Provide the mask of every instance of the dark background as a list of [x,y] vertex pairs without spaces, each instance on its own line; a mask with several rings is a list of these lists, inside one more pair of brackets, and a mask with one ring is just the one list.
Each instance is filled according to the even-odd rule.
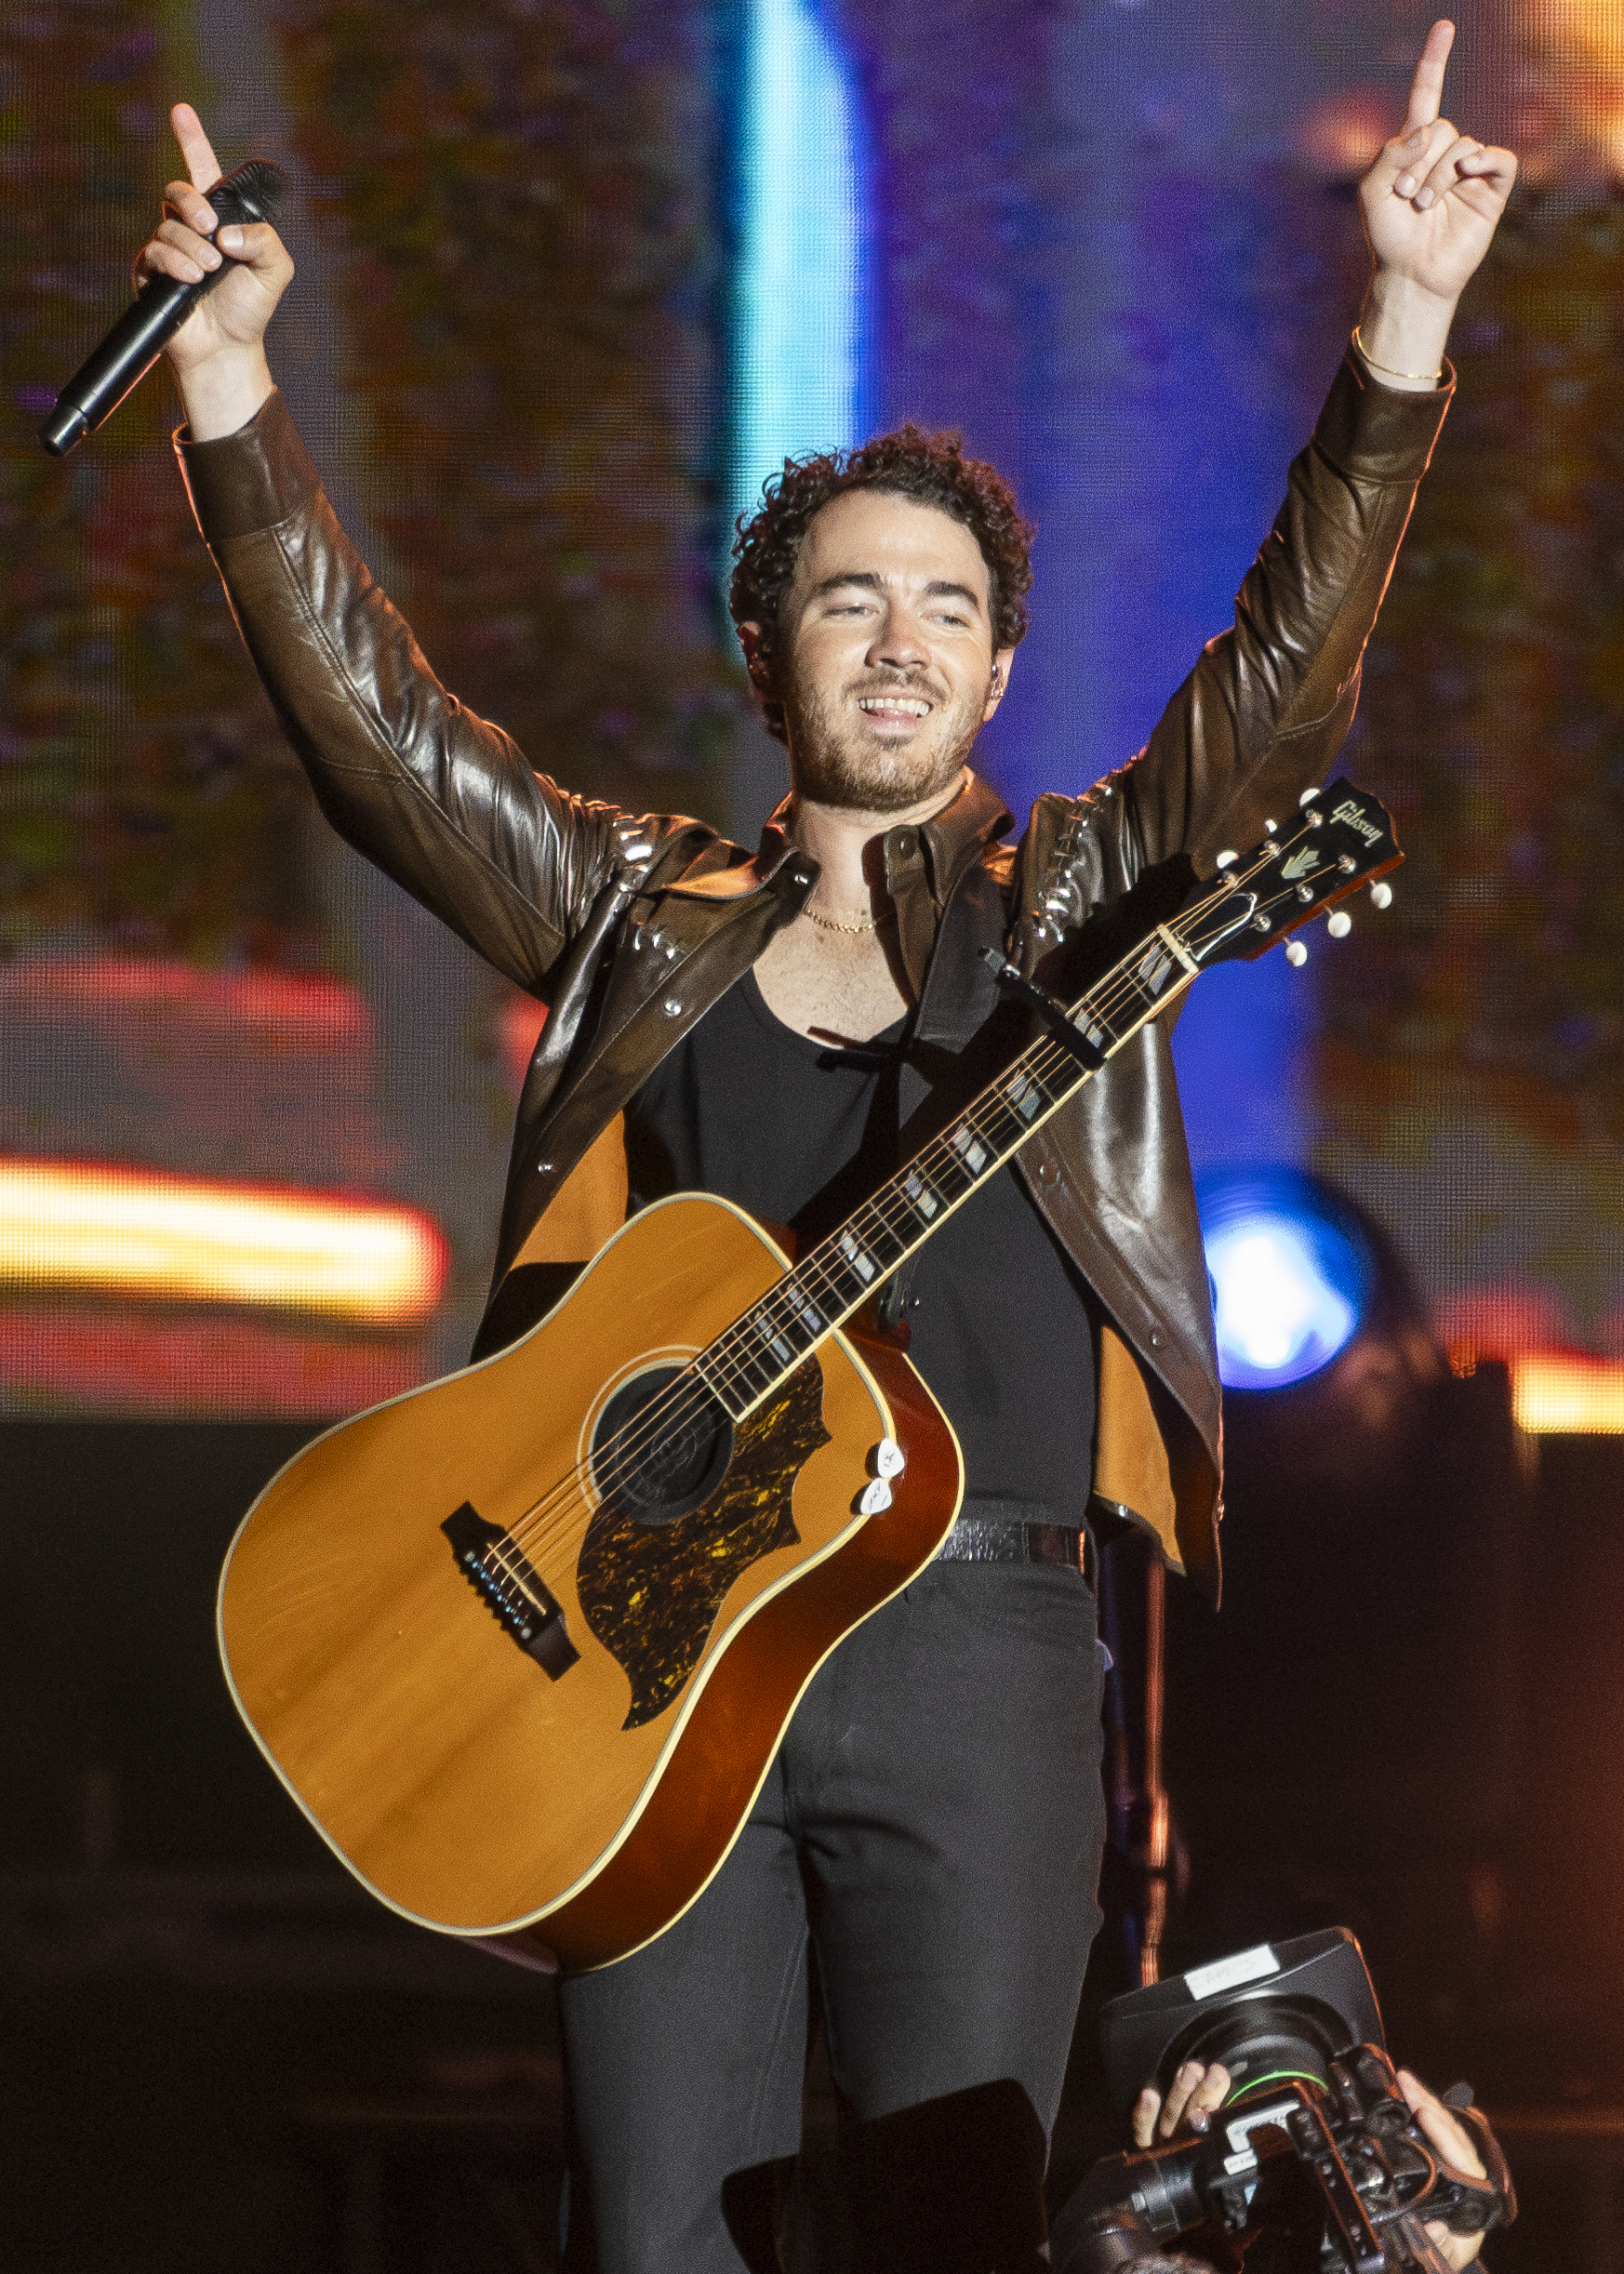
[[[214,1576],[245,1505],[309,1432],[290,1426],[11,1423],[0,1434],[0,1486],[10,1538],[0,1600],[0,1755],[8,1806],[0,1834],[0,2130],[12,2176],[0,2201],[0,2256],[29,2274],[82,2269],[482,2269],[551,2267],[561,2143],[553,2003],[546,1982],[396,1921],[357,1890],[284,1794],[231,1709],[211,1642]],[[1617,2067],[1624,1829],[1612,1799],[1624,1749],[1624,1705],[1609,1672],[1624,1565],[1624,1456],[1614,1440],[1546,1440],[1530,1465],[1511,1428],[1503,1372],[1431,1390],[1396,1474],[1322,1479],[1306,1494],[1282,1485],[1271,1422],[1244,1403],[1233,1420],[1226,1610],[1215,1619],[1186,1589],[1169,1590],[1168,1775],[1190,1868],[1165,1968],[1331,1923],[1354,1929],[1371,1963],[1393,2051],[1441,2087],[1463,2075],[1503,2121],[1525,2201],[1523,2221],[1488,2254],[1500,2274],[1618,2263]],[[1086,2026],[1055,2149],[1058,2191],[1112,2143],[1095,2106]],[[1096,1997],[1125,1982],[1117,1922],[1097,1946]]]

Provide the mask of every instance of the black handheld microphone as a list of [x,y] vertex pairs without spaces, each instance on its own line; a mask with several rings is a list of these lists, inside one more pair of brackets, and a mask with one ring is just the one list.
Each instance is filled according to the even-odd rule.
[[[60,395],[55,408],[39,432],[46,451],[60,458],[99,427],[153,366],[165,345],[205,296],[228,274],[233,263],[228,258],[195,284],[161,276],[147,279],[134,303],[115,324]],[[270,220],[287,186],[286,173],[271,160],[246,160],[205,193],[217,219],[217,227]]]

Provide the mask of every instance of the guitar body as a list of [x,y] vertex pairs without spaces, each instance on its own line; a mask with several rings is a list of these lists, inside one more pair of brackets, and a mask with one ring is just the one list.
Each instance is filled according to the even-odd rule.
[[[802,1690],[835,1643],[919,1572],[955,1520],[964,1484],[957,1440],[919,1377],[891,1344],[855,1330],[832,1334],[744,1419],[716,1428],[714,1405],[682,1435],[686,1363],[782,1278],[790,1262],[767,1232],[725,1201],[687,1193],[644,1210],[609,1242],[552,1313],[506,1352],[339,1425],[307,1447],[269,1484],[238,1530],[220,1583],[219,1643],[235,1703],[286,1788],[353,1873],[403,1916],[534,1962],[597,1967],[650,1941],[696,1898],[736,1839]],[[906,1456],[882,1514],[858,1511],[885,1440]],[[666,1428],[676,1448],[659,1476],[634,1471],[634,1454]]]

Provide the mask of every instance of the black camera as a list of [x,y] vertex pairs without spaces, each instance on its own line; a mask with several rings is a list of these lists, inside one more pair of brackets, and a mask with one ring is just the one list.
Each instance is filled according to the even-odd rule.
[[1378,2006],[1356,1938],[1338,1929],[1247,1951],[1111,2001],[1102,2012],[1101,2039],[1109,2093],[1123,2114],[1147,2079],[1164,2094],[1185,2060],[1223,2064],[1232,2079],[1231,2093],[1201,2140],[1108,2159],[1096,2165],[1051,2225],[1055,2274],[1107,2274],[1140,2255],[1203,2230],[1224,2248],[1229,2265],[1244,2250],[1246,2274],[1387,2274],[1390,2268],[1446,2274],[1446,2262],[1424,2229],[1437,2220],[1457,2232],[1475,2232],[1515,2217],[1515,2195],[1503,2156],[1486,2123],[1469,2104],[1454,2110],[1474,2137],[1489,2178],[1480,2182],[1444,2163],[1412,2117],[1386,2052]]

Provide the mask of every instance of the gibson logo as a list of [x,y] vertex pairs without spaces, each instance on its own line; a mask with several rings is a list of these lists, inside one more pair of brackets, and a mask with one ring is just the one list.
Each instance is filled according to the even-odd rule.
[[1379,827],[1367,819],[1359,806],[1352,800],[1344,800],[1333,812],[1331,818],[1335,821],[1348,823],[1370,844],[1378,842],[1381,833]]

